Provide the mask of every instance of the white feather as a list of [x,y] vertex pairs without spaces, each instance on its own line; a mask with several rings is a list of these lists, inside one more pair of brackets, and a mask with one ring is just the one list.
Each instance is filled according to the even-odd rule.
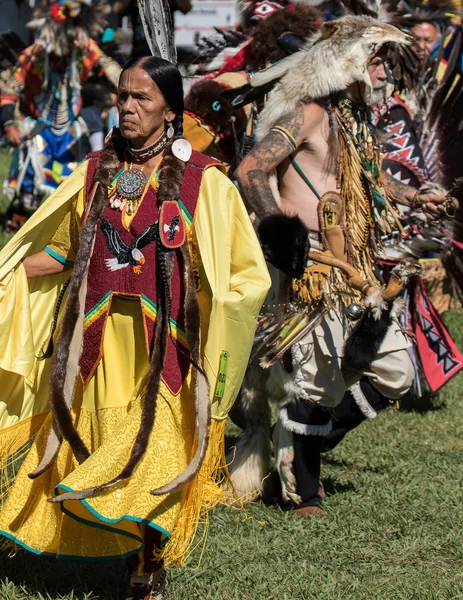
[[173,33],[173,26],[171,14],[168,4],[165,0],[138,0],[139,11],[145,34],[152,55],[161,57],[175,64],[177,59],[176,50]]
[[121,264],[118,263],[117,258],[110,258],[112,259],[107,259],[106,258],[105,263],[107,267],[110,271],[114,271],[119,270],[125,268],[129,265],[129,263],[125,263]]

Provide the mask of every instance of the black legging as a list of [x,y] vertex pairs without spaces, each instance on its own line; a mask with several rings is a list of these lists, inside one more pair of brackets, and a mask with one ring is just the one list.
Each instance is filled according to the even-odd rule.
[[[302,503],[299,507],[320,505],[321,499],[318,494],[320,477],[321,453],[333,449],[345,436],[349,432],[367,419],[360,410],[350,392],[346,392],[340,404],[330,414],[324,407],[301,400],[288,406],[288,414],[289,418],[298,422],[313,425],[321,425],[327,423],[331,415],[333,428],[331,432],[326,436],[303,435],[294,433],[293,437],[294,445],[294,460],[293,465],[297,483],[297,490],[302,499]],[[374,410],[378,413],[389,405],[388,399],[381,395],[365,378],[360,384],[363,393]]]

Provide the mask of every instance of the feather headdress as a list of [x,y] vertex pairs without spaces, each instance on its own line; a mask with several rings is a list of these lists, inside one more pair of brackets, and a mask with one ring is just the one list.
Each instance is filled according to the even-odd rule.
[[84,43],[90,38],[95,38],[103,32],[107,24],[106,17],[110,10],[106,0],[95,0],[88,2],[84,0],[62,0],[50,3],[44,0],[37,7],[34,11],[31,19],[26,26],[30,29],[37,30],[38,34],[36,42],[43,45],[46,51],[61,56],[68,54],[74,42]]

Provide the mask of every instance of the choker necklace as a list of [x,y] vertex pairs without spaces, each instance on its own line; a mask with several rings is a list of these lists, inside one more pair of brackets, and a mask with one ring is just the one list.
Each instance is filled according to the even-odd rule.
[[128,152],[133,160],[138,161],[146,161],[150,158],[160,153],[164,149],[167,144],[168,140],[167,136],[164,131],[159,138],[152,144],[143,148],[139,149],[135,149],[130,146],[127,140],[127,148]]
[[109,204],[112,209],[123,211],[126,207],[126,212],[129,216],[133,215],[137,208],[144,191],[146,184],[147,177],[143,172],[143,165],[141,169],[135,169],[131,163],[128,169],[125,169],[117,179],[115,193],[109,199]]

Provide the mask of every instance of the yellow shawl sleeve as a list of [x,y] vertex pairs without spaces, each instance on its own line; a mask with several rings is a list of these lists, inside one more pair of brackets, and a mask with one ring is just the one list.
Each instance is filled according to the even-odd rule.
[[[257,317],[270,285],[270,278],[258,240],[238,191],[228,178],[215,168],[210,168],[204,173],[194,221],[194,228],[201,260],[201,288],[198,294],[202,319],[202,340],[204,364],[211,388],[213,417],[217,419],[225,418],[239,391],[249,358],[255,332]],[[223,352],[229,352],[224,393],[220,398],[216,396],[217,380],[220,369],[220,359]]]
[[46,387],[46,365],[49,361],[38,362],[36,357],[49,337],[56,301],[63,284],[69,277],[69,271],[47,277],[39,277],[28,280],[22,262],[25,257],[43,250],[67,214],[83,201],[84,180],[87,166],[85,162],[47,199],[0,253],[0,390],[0,429],[4,429],[49,410],[47,393],[38,393],[36,386],[43,379],[42,387]]

